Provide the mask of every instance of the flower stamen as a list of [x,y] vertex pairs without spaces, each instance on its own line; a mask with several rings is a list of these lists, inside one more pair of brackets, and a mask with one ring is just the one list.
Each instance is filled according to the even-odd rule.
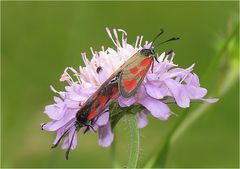
[[106,26],[106,30],[108,34],[108,35],[116,47],[118,47],[117,43],[115,42],[112,36],[110,29],[107,27]]

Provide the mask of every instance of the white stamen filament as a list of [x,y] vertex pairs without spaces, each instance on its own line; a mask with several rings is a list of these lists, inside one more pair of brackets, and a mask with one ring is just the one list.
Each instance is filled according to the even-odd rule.
[[50,84],[50,89],[55,93],[60,93],[51,85]]
[[144,46],[148,45],[148,41],[145,41],[145,45]]
[[158,61],[161,62],[162,62],[164,58],[166,53],[164,52],[158,57]]
[[95,55],[94,51],[92,47],[90,47],[90,48],[93,58]]
[[118,29],[118,31],[124,33],[121,35],[125,36],[123,35],[127,36],[126,30],[125,32],[123,29]]
[[105,51],[104,46],[101,46],[102,50],[103,53]]
[[179,83],[182,83],[185,79],[190,73],[189,71],[186,75],[185,73],[185,75]]
[[137,47],[137,45],[139,40],[139,36],[137,36],[135,46],[136,49]]
[[113,29],[114,34],[116,39],[116,43],[118,44],[118,47],[121,47],[120,44],[118,37],[118,34],[116,29]]
[[166,55],[165,60],[164,58],[164,62],[168,62],[168,59],[169,55]]
[[173,63],[173,61],[175,54],[176,53],[172,52],[172,56],[170,60],[170,63]]
[[140,36],[139,47],[140,48],[141,48],[141,44],[143,39],[143,36]]
[[118,47],[118,46],[114,40],[110,31],[108,27],[106,27],[106,32],[107,30],[108,35],[116,47]]
[[192,71],[194,66],[196,65],[194,64],[193,63],[190,67],[184,70],[185,71],[187,72],[180,82],[181,84],[191,72]]
[[76,76],[78,80],[79,84],[81,84],[81,81],[79,77],[80,75],[79,74],[74,68],[70,67],[69,68],[74,74],[74,76]]
[[63,74],[62,75],[60,79],[60,81],[67,81],[68,84],[71,85],[75,82],[74,81],[70,75],[69,75],[67,71],[69,68],[70,67],[66,67]]
[[87,66],[89,63],[88,59],[87,58],[86,53],[81,53],[82,58],[85,65]]

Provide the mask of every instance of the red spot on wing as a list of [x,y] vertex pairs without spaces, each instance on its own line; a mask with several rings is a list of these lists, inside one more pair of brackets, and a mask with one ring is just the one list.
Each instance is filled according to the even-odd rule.
[[99,102],[99,104],[105,104],[107,101],[108,100],[106,96],[101,96]]
[[123,80],[123,85],[126,91],[129,91],[135,88],[137,84],[137,80],[133,79],[134,80]]
[[111,99],[115,99],[118,94],[118,87],[113,87],[111,92],[112,92],[110,97]]
[[152,63],[152,58],[149,57],[144,59],[140,62],[140,66],[147,66]]
[[132,74],[136,74],[138,72],[138,68],[136,67],[134,67],[130,69],[130,73]]
[[145,70],[141,70],[139,74],[140,74],[141,77],[144,77],[146,73],[146,71]]
[[94,107],[87,117],[88,120],[91,120],[95,117],[97,113],[97,109],[95,108]]

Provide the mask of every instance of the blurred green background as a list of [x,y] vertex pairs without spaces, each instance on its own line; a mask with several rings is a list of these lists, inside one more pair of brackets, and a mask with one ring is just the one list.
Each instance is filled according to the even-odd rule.
[[[105,30],[105,27],[116,28],[121,28],[127,31],[129,42],[134,42],[137,35],[144,35],[144,40],[151,40],[158,32],[160,28],[164,28],[166,33],[162,38],[167,38],[178,35],[182,40],[163,45],[158,49],[159,53],[168,49],[174,49],[176,53],[175,63],[185,68],[193,63],[197,64],[193,70],[202,78],[201,83],[211,94],[216,88],[216,79],[222,76],[219,70],[220,64],[231,62],[217,54],[218,48],[224,41],[231,24],[231,20],[238,20],[239,2],[158,2],[1,2],[1,96],[1,167],[8,167],[89,167],[112,167],[112,161],[111,148],[103,148],[98,146],[97,134],[89,133],[85,135],[78,133],[78,148],[70,153],[70,158],[67,162],[64,157],[65,152],[59,148],[53,150],[50,147],[55,134],[40,130],[40,123],[49,121],[47,117],[43,112],[45,105],[53,103],[53,93],[49,88],[50,83],[58,89],[63,89],[63,85],[58,80],[65,67],[72,66],[76,68],[83,63],[79,54],[84,51],[90,54],[89,46],[100,51],[101,45],[114,47]],[[224,95],[215,93],[213,97],[220,97],[220,101],[212,105],[191,125],[185,131],[169,149],[165,167],[238,167],[239,151],[239,105],[239,80],[237,76]],[[162,121],[149,117],[149,125],[140,131],[141,137],[141,153],[138,166],[142,168],[159,149],[163,145],[168,133],[179,118],[183,115],[185,111],[172,105],[172,109],[178,116],[173,116],[167,121]],[[122,119],[115,129],[116,158],[122,167],[126,165],[129,152],[129,132],[126,120]],[[238,65],[239,53],[237,51],[237,59],[233,62]],[[193,110],[203,103],[193,104]],[[209,78],[203,78],[209,74]]]

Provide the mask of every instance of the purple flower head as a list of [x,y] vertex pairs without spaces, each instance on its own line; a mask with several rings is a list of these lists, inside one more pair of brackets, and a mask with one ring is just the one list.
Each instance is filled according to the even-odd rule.
[[[67,84],[64,91],[58,91],[51,86],[52,91],[58,96],[54,96],[54,104],[47,105],[44,112],[52,120],[47,123],[42,124],[42,129],[48,131],[56,132],[56,137],[53,143],[53,147],[56,147],[63,138],[62,148],[67,150],[67,155],[70,149],[75,149],[77,144],[77,133],[80,128],[77,122],[76,114],[86,105],[86,101],[90,98],[113,73],[133,55],[140,50],[150,48],[151,44],[146,41],[142,48],[143,36],[138,36],[134,45],[127,44],[126,32],[121,29],[114,29],[113,32],[114,38],[107,27],[107,32],[117,49],[107,48],[102,47],[102,50],[98,52],[91,48],[92,54],[92,59],[88,61],[86,54],[82,52],[82,58],[85,64],[85,67],[79,67],[79,70],[76,70],[71,67],[67,67],[64,71],[60,79],[63,82],[67,82]],[[149,70],[144,80],[133,96],[129,98],[125,98],[121,96],[116,100],[120,107],[128,107],[134,105],[141,105],[145,108],[136,114],[138,118],[138,127],[143,128],[148,124],[147,115],[151,114],[155,117],[161,120],[167,120],[171,114],[170,108],[166,105],[170,102],[175,103],[180,107],[184,108],[189,107],[191,101],[200,100],[211,103],[217,101],[217,99],[206,99],[202,98],[207,94],[207,89],[200,87],[198,76],[192,72],[194,65],[191,66],[185,69],[176,67],[178,66],[173,63],[174,53],[169,54],[164,52],[158,58],[158,62],[154,60],[153,69]],[[96,132],[97,130],[99,137],[99,145],[105,147],[110,146],[114,138],[110,121],[110,111],[105,111],[92,119],[93,124],[81,127],[81,131],[84,133],[88,131]]]
[[[120,29],[116,30],[115,28],[113,31],[116,41],[113,38],[111,32],[107,27],[107,32],[113,42],[117,48],[117,50],[110,48],[105,49],[103,46],[100,52],[94,51],[91,47],[92,54],[92,58],[89,62],[85,53],[82,53],[82,57],[85,67],[80,66],[78,71],[71,67],[67,67],[59,80],[68,84],[65,87],[65,91],[58,91],[51,86],[52,91],[58,95],[54,97],[54,104],[49,105],[45,107],[44,113],[47,114],[51,121],[47,123],[42,124],[42,129],[48,131],[56,132],[56,137],[53,143],[53,147],[56,147],[60,142],[64,138],[62,148],[70,150],[71,149],[75,149],[77,144],[77,136],[76,136],[78,128],[76,122],[76,115],[77,113],[85,103],[104,82],[130,57],[135,53],[141,49],[142,49],[141,45],[143,37],[137,37],[137,40],[135,46],[133,46],[127,43],[126,35],[127,35],[125,31]],[[93,119],[94,123],[88,128],[87,126],[82,128],[83,133],[89,131],[98,131],[99,137],[99,145],[105,147],[109,146],[112,142],[114,137],[109,119],[110,116],[108,111],[104,111],[101,115]],[[121,43],[118,37],[118,33],[121,33]],[[145,44],[148,45],[147,41]]]

